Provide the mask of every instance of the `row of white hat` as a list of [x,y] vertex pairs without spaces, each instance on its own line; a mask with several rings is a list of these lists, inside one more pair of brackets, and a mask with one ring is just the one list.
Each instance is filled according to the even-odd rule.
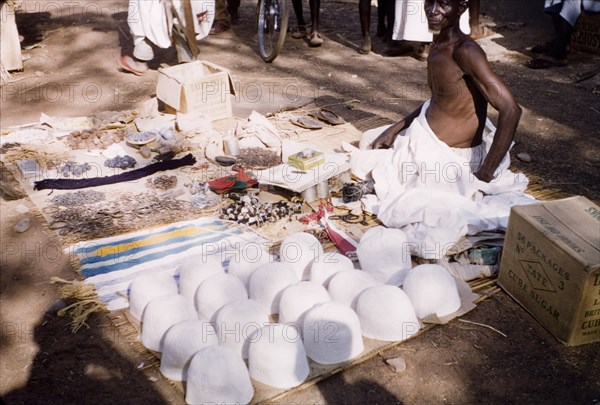
[[[212,262],[202,267],[200,262],[184,267],[180,273],[179,291],[188,298],[176,298],[177,285],[172,287],[173,278],[168,276],[149,286],[148,280],[133,282],[131,290],[132,304],[144,300],[136,298],[138,294],[147,300],[149,290],[167,287],[172,297],[152,300],[150,313],[166,313],[163,323],[153,320],[154,316],[143,317],[142,342],[151,349],[160,351],[164,347],[171,347],[170,340],[177,347],[186,347],[184,355],[189,357],[205,343],[208,347],[217,339],[229,344],[244,357],[250,349],[258,354],[249,360],[251,376],[264,383],[285,388],[301,383],[308,374],[308,366],[301,341],[290,339],[286,324],[276,325],[286,335],[282,345],[304,361],[294,361],[297,367],[290,373],[281,373],[281,368],[269,371],[267,360],[274,347],[274,340],[255,339],[261,325],[268,329],[268,313],[280,313],[280,321],[304,324],[304,334],[310,329],[311,338],[305,346],[309,356],[315,361],[327,364],[348,360],[362,353],[361,323],[364,336],[387,340],[402,340],[418,330],[418,323],[406,294],[396,287],[381,285],[367,273],[351,269],[353,264],[342,256],[328,264],[326,260],[314,261],[315,253],[326,259],[316,239],[308,234],[296,234],[297,238],[282,242],[281,259],[295,257],[292,263],[266,263],[252,270],[230,263],[229,274],[224,273],[220,263]],[[168,378],[183,379],[183,366],[171,366],[181,363],[181,359],[172,359],[183,354],[164,350],[161,370]],[[332,303],[322,304],[331,299],[324,287],[318,284],[298,281],[299,274],[305,276],[307,264],[311,267],[310,275],[328,285],[331,298],[348,306]],[[255,328],[254,338],[247,336],[251,343],[245,346],[236,327],[250,322]],[[198,319],[189,296],[194,295],[200,319],[216,321],[217,331],[209,324],[198,321],[184,322],[183,318]],[[258,301],[248,300],[243,282],[231,274],[252,275],[249,282],[250,296]],[[196,336],[202,338],[182,344],[185,337]],[[306,254],[307,249],[313,252],[309,260],[301,260]],[[195,383],[188,381],[188,389],[192,388],[200,381],[194,378]],[[289,254],[290,245],[296,250],[295,256]],[[223,336],[217,338],[220,324]],[[132,305],[132,314],[136,315],[136,305]],[[442,275],[450,276],[441,267]],[[426,271],[414,272],[425,276]],[[358,315],[348,307],[355,307]],[[272,309],[267,311],[261,303]],[[168,331],[168,326],[178,323]],[[306,315],[303,323],[299,318]],[[194,284],[198,284],[193,295]],[[188,267],[196,270],[185,271]],[[226,305],[217,313],[222,304]],[[389,308],[403,309],[393,311]]]

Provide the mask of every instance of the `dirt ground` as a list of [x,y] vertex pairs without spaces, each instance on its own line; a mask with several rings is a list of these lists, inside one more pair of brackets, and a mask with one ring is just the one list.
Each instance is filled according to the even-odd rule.
[[[600,402],[600,342],[568,349],[552,337],[506,294],[500,291],[461,319],[490,325],[498,331],[457,320],[435,328],[356,367],[279,400],[284,404],[499,403],[563,403],[592,404]],[[67,320],[54,315],[61,304],[55,287],[47,283],[52,275],[73,280],[74,274],[53,236],[33,216],[33,203],[25,198],[1,202],[0,343],[0,395],[7,404],[98,403],[183,404],[183,396],[155,372],[140,371],[141,355],[111,327],[105,314],[92,315],[88,328],[71,335]],[[385,46],[374,34],[374,53],[359,56],[360,31],[356,4],[323,0],[321,24],[326,43],[319,49],[309,48],[305,42],[288,38],[281,55],[271,64],[265,64],[257,55],[254,2],[242,0],[240,20],[230,32],[201,41],[201,58],[231,69],[239,104],[261,108],[271,103],[303,97],[314,98],[317,106],[328,106],[351,122],[375,115],[395,120],[418,106],[428,95],[423,63],[410,56],[382,57]],[[17,20],[26,48],[25,72],[14,75],[17,81],[1,86],[1,128],[38,121],[41,113],[58,116],[79,116],[105,110],[128,110],[137,107],[155,93],[156,71],[138,77],[118,71],[118,55],[132,51],[126,21],[127,1],[38,1],[25,1]],[[514,169],[522,170],[548,188],[600,201],[600,76],[574,83],[572,75],[585,73],[600,65],[600,57],[573,51],[566,68],[532,72],[522,64],[530,57],[525,47],[544,42],[550,33],[550,23],[542,16],[525,20],[489,15],[483,19],[498,33],[480,41],[493,67],[509,87],[524,110],[512,156]],[[407,361],[407,371],[395,374],[383,360],[401,356]],[[17,235],[12,228],[24,215],[33,218],[30,230]],[[175,63],[175,52],[160,52],[154,65]],[[522,151],[533,159],[529,164],[515,158]],[[372,27],[376,26],[376,10],[374,6]]]

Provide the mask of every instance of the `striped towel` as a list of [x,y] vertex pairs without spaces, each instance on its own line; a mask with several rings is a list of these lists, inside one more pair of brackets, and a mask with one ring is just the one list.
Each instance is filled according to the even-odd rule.
[[68,248],[67,252],[78,259],[84,282],[93,284],[100,299],[110,311],[129,307],[128,291],[131,281],[137,276],[154,272],[166,272],[178,279],[178,268],[185,260],[198,255],[218,255],[226,269],[230,259],[236,255],[241,247],[250,244],[255,244],[259,247],[266,248],[268,242],[250,229],[231,222],[212,217],[206,217],[191,221],[186,221],[92,241],[80,242]]

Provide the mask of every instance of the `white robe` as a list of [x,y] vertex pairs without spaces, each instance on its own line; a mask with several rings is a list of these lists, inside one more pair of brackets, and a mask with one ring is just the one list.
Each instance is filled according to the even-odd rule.
[[[395,20],[393,30],[393,40],[401,40],[423,42],[433,42],[433,34],[429,29],[426,15],[424,5],[425,0],[396,0],[395,11]],[[466,35],[470,34],[469,17],[468,10],[461,15],[460,22],[460,28]]]
[[[511,206],[532,203],[537,201],[523,193],[528,183],[526,176],[508,171],[510,160],[508,152],[496,172],[494,180],[489,183],[478,180],[473,174],[472,161],[441,141],[429,127],[425,115],[429,105],[429,100],[423,106],[421,113],[407,129],[397,136],[392,148],[385,150],[358,150],[353,153],[351,161],[353,173],[358,177],[364,179],[370,174],[375,182],[375,190],[379,203],[376,214],[385,226],[403,230],[407,236],[408,249],[412,254],[429,259],[438,259],[464,235],[490,230],[506,228]],[[487,119],[482,141],[487,154],[495,133],[495,126]],[[364,132],[363,139],[373,139],[388,127],[384,127]],[[369,142],[362,141],[362,146]]]
[[[160,48],[167,48],[172,45],[171,34],[174,17],[168,0],[129,0],[128,23],[134,39],[134,46],[146,38]],[[208,35],[214,19],[215,9],[215,0],[191,0],[192,11],[194,16],[194,20],[196,39],[200,40]],[[185,22],[184,18],[183,5],[181,0],[172,0],[174,6],[180,18],[184,20],[177,23],[185,28]],[[207,11],[207,18],[201,23],[198,22],[196,15]]]

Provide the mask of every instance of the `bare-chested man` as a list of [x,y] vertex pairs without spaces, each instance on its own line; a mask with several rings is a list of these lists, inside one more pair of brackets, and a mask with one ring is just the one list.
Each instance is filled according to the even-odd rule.
[[[517,105],[508,89],[490,67],[485,54],[478,44],[460,30],[459,23],[460,16],[468,7],[468,0],[425,0],[425,9],[430,29],[439,32],[431,47],[428,59],[428,81],[432,94],[430,104],[426,114],[426,119],[431,129],[439,139],[449,146],[455,148],[472,148],[481,144],[487,113],[487,103],[491,104],[499,113],[496,132],[490,149],[479,169],[474,172],[475,176],[482,181],[489,182],[494,179],[494,173],[509,150],[521,115],[521,108]],[[413,121],[421,112],[422,106],[383,132],[372,144],[373,149],[390,148],[399,133],[410,126]]]

